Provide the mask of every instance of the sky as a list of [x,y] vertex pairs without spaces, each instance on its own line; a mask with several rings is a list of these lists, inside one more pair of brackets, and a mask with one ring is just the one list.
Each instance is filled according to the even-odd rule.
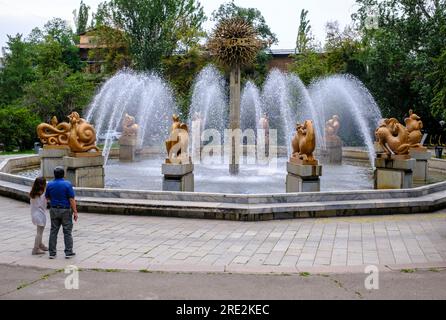
[[[323,42],[325,37],[325,24],[329,21],[338,21],[342,27],[351,22],[351,14],[358,10],[354,0],[235,0],[236,5],[244,7],[256,7],[261,11],[272,31],[278,36],[279,43],[272,48],[289,49],[294,49],[301,10],[306,8],[309,12],[308,17],[311,22],[313,33],[317,40]],[[13,35],[21,33],[27,36],[34,27],[41,27],[49,20],[54,17],[59,17],[73,24],[73,10],[79,7],[80,0],[0,0],[0,47],[4,46],[7,40],[7,35]],[[209,18],[212,12],[218,8],[226,0],[199,0]],[[99,3],[104,0],[83,0],[94,11]],[[205,25],[205,30],[211,30],[215,23],[208,21]]]

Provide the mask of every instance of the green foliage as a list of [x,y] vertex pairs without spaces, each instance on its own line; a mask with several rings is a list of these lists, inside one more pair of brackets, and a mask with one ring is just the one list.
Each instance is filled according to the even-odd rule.
[[228,19],[236,17],[240,17],[242,18],[252,25],[258,34],[260,39],[264,41],[267,47],[278,43],[278,40],[276,36],[271,30],[262,14],[258,9],[254,8],[245,8],[237,6],[233,1],[231,2],[222,4],[217,10],[212,13],[212,20],[217,22]]
[[36,126],[41,122],[38,116],[25,107],[13,106],[8,106],[4,107],[0,107],[0,143],[4,143],[6,151],[11,151],[18,147],[22,150],[32,148],[35,140],[36,133]]
[[330,72],[328,72],[327,60],[325,55],[320,53],[310,51],[302,54],[297,54],[295,57],[295,62],[291,67],[291,71],[299,75],[299,76],[304,83],[308,85],[312,80],[326,75]]
[[23,93],[23,86],[35,79],[35,73],[32,62],[33,53],[32,46],[23,40],[22,35],[18,34],[14,37],[8,36],[7,46],[3,50],[3,61],[4,67],[0,71],[0,105],[6,105],[21,97]]
[[76,29],[76,34],[79,35],[85,33],[87,30],[88,21],[89,17],[89,13],[90,7],[81,1],[79,9],[79,11],[74,10],[73,12]]
[[312,51],[313,47],[312,43],[313,41],[313,37],[311,33],[311,26],[310,22],[307,18],[308,10],[302,9],[300,16],[300,20],[297,37],[296,42],[296,53],[305,53],[308,51]]
[[[432,76],[441,66],[441,56],[446,47],[446,0],[430,1],[387,0],[378,2],[374,0],[357,0],[359,7],[358,13],[353,16],[358,28],[362,33],[362,41],[363,51],[360,58],[367,67],[367,73],[362,79],[375,97],[382,110],[384,116],[392,116],[401,118],[411,107],[422,117],[426,127],[435,130],[438,122],[432,115],[439,115],[438,110],[441,110],[441,98],[445,83]],[[371,28],[367,26],[370,4],[378,7],[378,14],[379,28]]]
[[204,13],[200,4],[194,0],[112,0],[113,19],[115,24],[124,30],[129,38],[130,48],[137,69],[144,70],[159,69],[163,56],[170,56],[175,50],[184,46],[190,46],[193,41],[201,31],[201,26],[205,19]]
[[95,91],[97,78],[95,76],[78,72],[74,73],[64,65],[56,69],[51,71],[47,74],[40,77],[35,81],[26,86],[23,101],[24,105],[28,106],[32,111],[46,121],[49,121],[52,116],[57,116],[60,120],[65,119],[67,115],[74,111],[81,112],[91,99]]
[[431,73],[429,78],[433,81],[434,85],[434,96],[432,102],[432,111],[433,115],[441,119],[446,119],[446,48],[440,56],[434,60],[437,67],[435,71]]

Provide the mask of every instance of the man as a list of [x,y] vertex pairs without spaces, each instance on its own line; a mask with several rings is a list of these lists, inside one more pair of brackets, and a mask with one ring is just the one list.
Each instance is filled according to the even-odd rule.
[[56,259],[57,247],[57,239],[60,226],[62,225],[64,235],[65,251],[66,260],[74,257],[72,232],[73,224],[72,217],[77,223],[78,217],[77,207],[75,199],[75,194],[72,185],[69,181],[64,180],[64,168],[60,167],[56,167],[54,170],[54,174],[55,180],[48,183],[45,195],[50,203],[50,210],[51,226],[49,242],[49,259]]

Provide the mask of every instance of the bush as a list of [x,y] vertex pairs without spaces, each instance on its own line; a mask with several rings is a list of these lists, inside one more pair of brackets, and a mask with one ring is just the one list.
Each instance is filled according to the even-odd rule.
[[5,145],[5,151],[11,151],[17,148],[23,150],[32,148],[36,139],[36,128],[39,123],[41,123],[41,119],[27,108],[15,106],[0,107],[0,143]]

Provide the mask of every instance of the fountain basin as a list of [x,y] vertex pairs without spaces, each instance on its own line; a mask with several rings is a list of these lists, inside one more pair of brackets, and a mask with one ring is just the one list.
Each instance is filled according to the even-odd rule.
[[[196,192],[192,193],[151,191],[140,191],[124,189],[98,189],[76,188],[77,197],[80,210],[86,212],[113,214],[218,219],[253,221],[290,218],[319,217],[357,215],[394,214],[432,212],[446,207],[446,181],[411,189],[395,190],[361,190],[339,191],[324,191],[315,193],[273,194],[240,194]],[[21,165],[27,166],[38,161],[37,155],[23,158],[5,160],[0,166],[0,195],[6,196],[28,202],[28,193],[33,179],[8,173],[12,170],[17,173]]]

